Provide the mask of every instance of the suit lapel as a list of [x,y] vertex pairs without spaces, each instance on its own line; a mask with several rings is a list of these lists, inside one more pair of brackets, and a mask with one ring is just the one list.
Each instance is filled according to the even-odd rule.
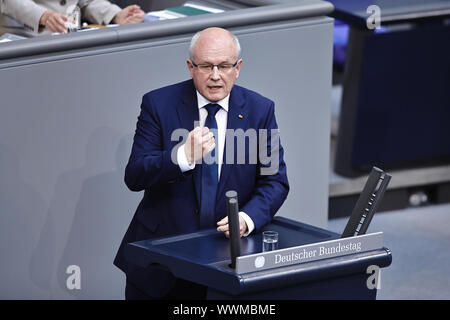
[[[237,86],[234,86],[230,94],[228,114],[227,121],[227,132],[235,132],[233,131],[240,128],[245,131],[247,122],[247,111],[245,107],[245,98],[241,88]],[[221,173],[219,181],[219,184],[216,196],[216,206],[218,206],[218,201],[222,201],[224,199],[226,190],[226,185],[228,178],[233,170],[234,164],[232,163],[226,163],[227,156],[226,151],[227,138],[226,136],[223,157],[223,163],[221,169]],[[236,158],[236,153],[237,147],[234,143],[234,156],[233,163]]]
[[186,85],[182,94],[181,99],[182,103],[177,107],[177,112],[181,126],[189,131],[193,130],[195,121],[199,121],[199,115],[198,106],[195,88],[192,81]]
[[[190,133],[194,128],[194,123],[199,121],[199,114],[198,105],[195,87],[192,80],[191,80],[186,87],[181,97],[182,102],[177,108],[177,112],[181,127],[187,129]],[[198,205],[200,204],[201,184],[201,177],[200,166],[196,165],[194,169],[193,176],[193,180],[194,188]]]

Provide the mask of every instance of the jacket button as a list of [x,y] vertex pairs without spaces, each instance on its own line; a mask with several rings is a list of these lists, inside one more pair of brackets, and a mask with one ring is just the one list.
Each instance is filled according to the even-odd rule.
[[66,0],[60,0],[60,5],[62,6],[66,5]]

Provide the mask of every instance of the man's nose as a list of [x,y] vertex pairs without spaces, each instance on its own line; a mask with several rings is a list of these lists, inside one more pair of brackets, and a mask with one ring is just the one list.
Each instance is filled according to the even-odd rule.
[[211,77],[211,79],[215,80],[219,80],[220,78],[220,73],[218,69],[218,66],[214,66],[212,70]]

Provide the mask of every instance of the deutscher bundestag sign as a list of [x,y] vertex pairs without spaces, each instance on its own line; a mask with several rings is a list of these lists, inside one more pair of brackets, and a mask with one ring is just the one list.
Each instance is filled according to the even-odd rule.
[[240,274],[245,273],[258,271],[308,262],[358,253],[379,249],[383,247],[382,240],[382,232],[375,233],[352,237],[344,238],[283,249],[266,252],[238,257],[236,260],[236,273]]

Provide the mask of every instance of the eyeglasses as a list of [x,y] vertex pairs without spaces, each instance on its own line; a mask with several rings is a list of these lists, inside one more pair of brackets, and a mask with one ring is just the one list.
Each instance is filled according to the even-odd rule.
[[217,66],[218,72],[223,74],[229,72],[232,68],[236,67],[237,63],[238,63],[239,59],[233,64],[226,63],[218,65],[206,64],[200,64],[198,65],[192,61],[191,62],[193,66],[199,69],[199,71],[205,74],[209,74],[213,72],[215,66],[216,68]]

